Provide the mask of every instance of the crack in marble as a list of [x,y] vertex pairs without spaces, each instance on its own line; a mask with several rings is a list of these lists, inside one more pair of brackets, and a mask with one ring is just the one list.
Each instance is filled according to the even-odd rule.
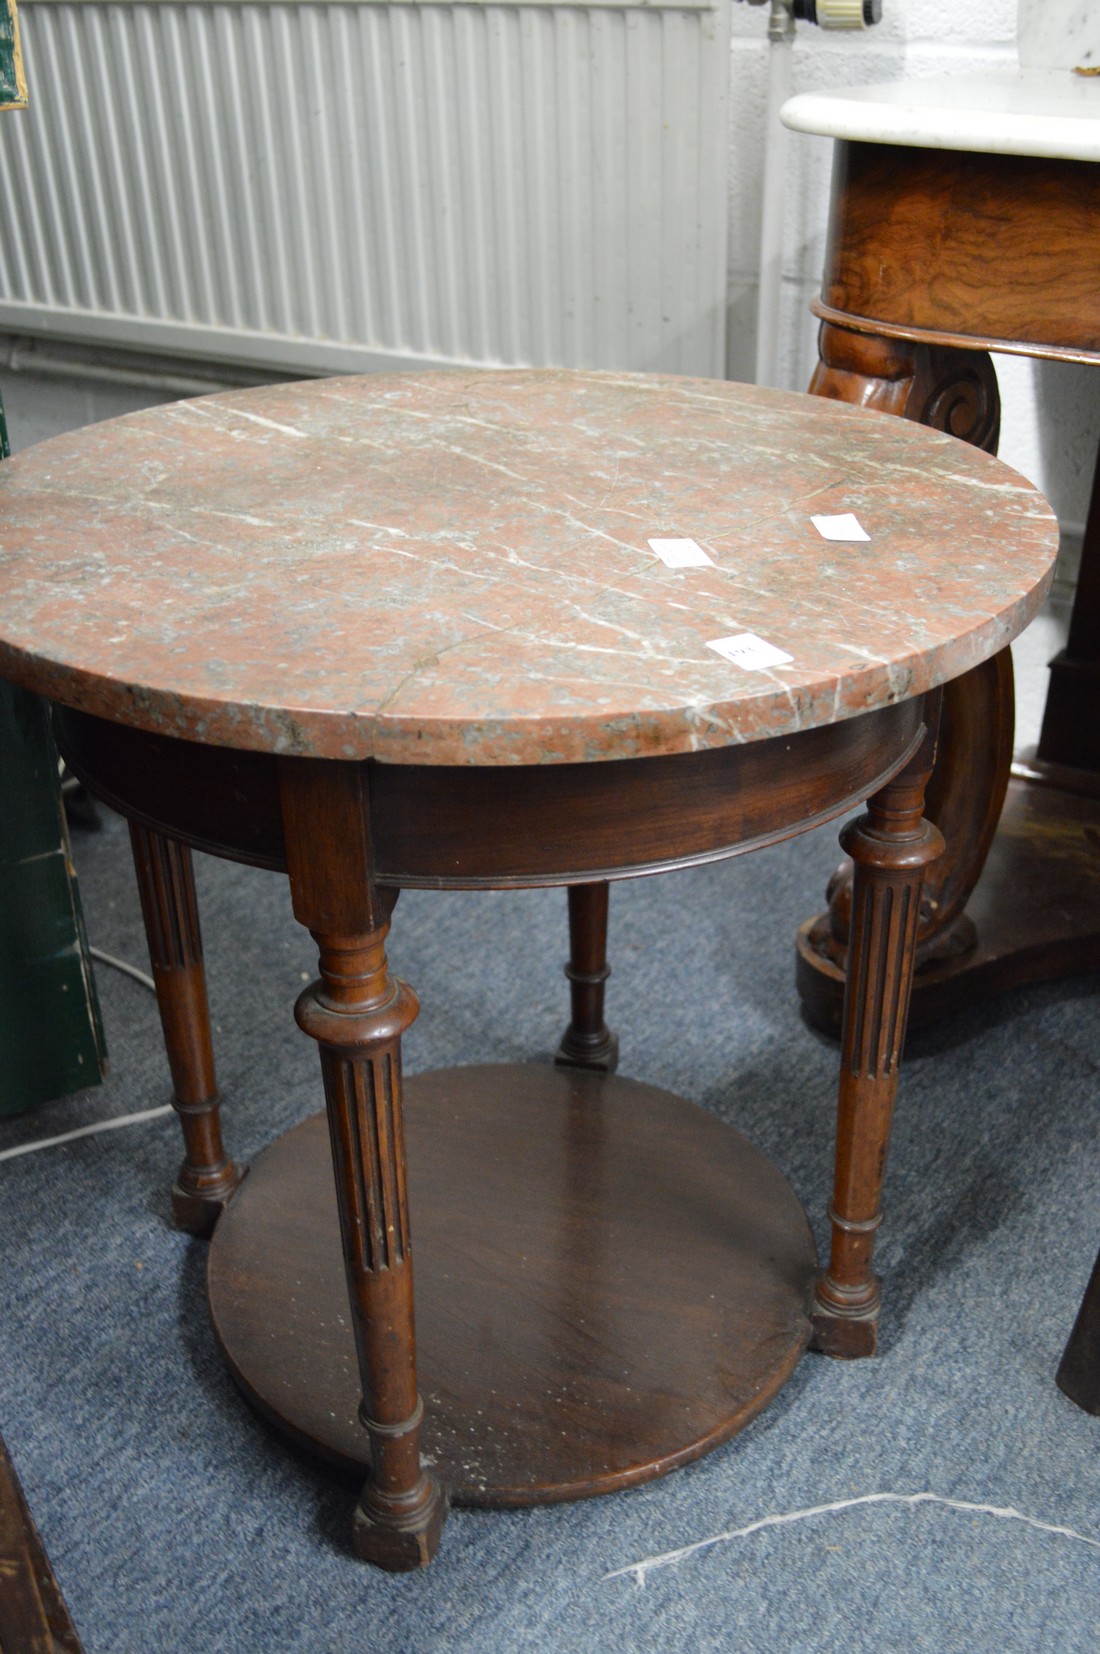
[[522,483],[529,483],[531,479],[503,464],[473,453],[456,444],[449,443],[445,445],[448,451],[472,462]]
[[[503,634],[515,629],[510,627],[494,627],[489,623],[474,621],[481,628],[474,633],[446,644],[419,658],[378,705],[370,715],[372,722],[376,725],[385,712],[392,706],[403,689],[426,669],[438,664],[440,658],[472,643],[483,641],[486,636]],[[474,617],[463,616],[469,620]]]
[[235,512],[198,504],[190,504],[185,508],[193,514],[208,515],[270,530],[276,529],[279,525],[269,520],[259,518],[244,512]]
[[538,501],[531,501],[533,508],[549,516],[561,518],[572,526],[581,530],[588,536],[605,540],[621,549],[637,553],[639,548],[589,524],[585,523],[560,507],[554,507]]
[[300,439],[308,438],[308,434],[300,429],[249,411],[222,404],[224,410],[235,416],[278,433]]

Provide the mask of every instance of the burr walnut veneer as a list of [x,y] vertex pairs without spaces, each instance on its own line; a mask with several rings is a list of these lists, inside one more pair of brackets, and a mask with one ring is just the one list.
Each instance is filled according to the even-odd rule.
[[[216,1331],[237,1380],[264,1414],[362,1479],[354,1533],[359,1554],[392,1569],[420,1567],[435,1551],[449,1498],[490,1505],[575,1497],[646,1480],[728,1438],[774,1396],[810,1338],[835,1355],[871,1350],[879,1299],[871,1256],[924,874],[941,842],[921,814],[942,685],[995,653],[1036,611],[1051,572],[1055,526],[1037,492],[994,460],[946,435],[817,400],[709,382],[600,374],[503,372],[324,381],[182,402],[57,439],[0,467],[0,670],[55,700],[59,741],[74,771],[131,819],[169,1045],[202,1014],[201,957],[189,875],[192,846],[288,873],[295,914],[317,940],[320,976],[298,999],[297,1022],[319,1047],[327,1111],[272,1144],[240,1185],[220,1143],[212,1070],[189,1034],[175,1077],[188,1147],[176,1215],[197,1229],[225,1204],[211,1244],[210,1293]],[[607,881],[733,855],[849,810],[870,802],[843,837],[856,865],[830,1262],[819,1274],[804,1213],[780,1174],[734,1130],[684,1099],[617,1076],[600,1026]],[[401,1042],[418,1012],[413,990],[389,976],[384,945],[400,888],[570,886],[575,1014],[564,1067],[470,1067],[402,1079]],[[856,512],[870,541],[826,545],[810,514]],[[668,568],[648,541],[692,537],[711,557],[703,567]],[[710,643],[746,633],[774,650],[727,659]]]
[[[836,137],[830,222],[821,298],[820,363],[810,386],[819,395],[906,416],[996,452],[1000,419],[997,383],[988,352],[1100,364],[1100,82],[1066,70],[996,71],[800,96],[784,107],[784,119],[797,129]],[[1096,803],[1100,790],[1100,470],[1086,524],[1080,575],[1067,646],[1053,661],[1039,747],[1013,767],[1014,703],[1011,658],[1007,651],[959,679],[945,694],[940,756],[928,794],[928,815],[942,828],[949,847],[929,881],[920,931],[912,1020],[926,1023],[976,998],[1028,981],[1100,965],[1100,895]],[[829,908],[799,934],[799,987],[808,1016],[823,1027],[839,1027],[850,907],[850,870],[842,870],[831,886]]]

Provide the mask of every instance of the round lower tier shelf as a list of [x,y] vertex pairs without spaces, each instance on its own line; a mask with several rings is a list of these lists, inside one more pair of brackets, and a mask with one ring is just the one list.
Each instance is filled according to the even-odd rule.
[[[423,1452],[457,1504],[507,1506],[575,1499],[645,1482],[712,1449],[744,1427],[780,1390],[809,1341],[808,1299],[817,1258],[805,1214],[785,1179],[744,1137],[702,1109],[672,1094],[624,1078],[546,1066],[503,1065],[448,1069],[409,1078],[405,1093],[420,1389],[424,1400]],[[210,1304],[217,1337],[238,1384],[263,1414],[294,1440],[352,1472],[369,1463],[368,1440],[357,1419],[359,1389],[325,1120],[318,1114],[282,1136],[259,1157],[218,1223],[208,1260]]]

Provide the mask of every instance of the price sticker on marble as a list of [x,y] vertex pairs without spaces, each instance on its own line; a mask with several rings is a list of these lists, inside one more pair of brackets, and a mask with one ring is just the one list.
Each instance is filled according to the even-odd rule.
[[744,670],[760,670],[791,663],[794,657],[752,633],[743,633],[709,641],[705,645]]
[[853,513],[834,515],[813,515],[810,519],[822,538],[835,542],[869,542],[870,537]]
[[689,538],[649,538],[648,544],[666,566],[673,568],[682,568],[714,565],[714,561],[701,545]]

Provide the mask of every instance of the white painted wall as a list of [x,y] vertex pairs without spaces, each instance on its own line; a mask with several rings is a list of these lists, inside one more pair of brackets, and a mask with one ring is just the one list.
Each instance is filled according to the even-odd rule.
[[[830,32],[799,23],[793,53],[793,92],[1015,66],[1017,0],[884,0],[883,22],[863,32]],[[1092,368],[1002,356],[996,359],[1003,400],[1002,457],[1046,491],[1071,546],[1080,537],[1100,436],[1100,372]],[[767,70],[766,8],[734,1],[732,17],[729,373],[736,378],[753,378]],[[823,261],[832,149],[832,140],[791,133],[786,138],[787,186],[780,335],[780,384],[804,389],[816,360],[816,323],[807,306],[818,290]]]
[[[800,23],[793,55],[793,91],[1014,65],[1017,0],[884,0],[884,22],[869,31],[829,32]],[[1001,357],[998,363],[1004,403],[1003,456],[1047,491],[1071,543],[1080,534],[1100,431],[1100,374],[1095,369]],[[725,0],[731,12],[728,315],[728,372],[739,379],[754,377],[758,261],[764,160],[764,115],[768,72],[767,7]],[[786,136],[788,167],[780,337],[780,382],[792,388],[805,388],[815,359],[816,326],[807,307],[818,286],[823,257],[832,141],[791,133]],[[72,398],[42,381],[33,400],[36,431],[54,400],[65,400],[58,418],[72,418]],[[18,398],[16,363],[0,359],[0,378],[11,402]],[[624,359],[624,366],[671,365],[643,354]],[[1056,0],[1028,0],[1043,6],[1048,18]],[[4,131],[26,117],[8,115]],[[532,359],[529,346],[518,351],[518,359]],[[58,8],[39,4],[38,12],[51,14]],[[121,393],[117,384],[109,392],[113,400]],[[140,384],[137,400],[150,393]],[[259,16],[264,7],[243,9]],[[82,371],[95,375],[91,362]]]

